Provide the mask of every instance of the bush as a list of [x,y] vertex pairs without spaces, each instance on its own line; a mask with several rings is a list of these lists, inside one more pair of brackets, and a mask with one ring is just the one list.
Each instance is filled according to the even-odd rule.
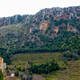
[[59,65],[57,63],[53,61],[43,64],[38,65],[32,64],[31,63],[31,67],[29,69],[32,73],[36,73],[40,74],[43,73],[47,73],[58,70],[60,69]]
[[70,52],[65,52],[67,53],[64,53],[63,57],[68,60],[70,61],[71,60],[78,60],[79,58],[80,57],[76,54],[74,54]]
[[4,63],[5,62],[8,64],[12,63],[11,62],[11,55],[7,53],[7,49],[1,48],[0,49],[0,56],[4,59]]
[[19,71],[16,71],[15,74],[15,76],[19,76]]

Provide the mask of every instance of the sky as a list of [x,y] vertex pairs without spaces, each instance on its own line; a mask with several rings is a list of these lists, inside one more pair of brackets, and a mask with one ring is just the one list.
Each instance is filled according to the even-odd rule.
[[38,12],[40,10],[46,8],[58,7],[62,7],[63,9],[63,7],[74,6],[80,6],[80,0],[0,0],[0,17],[4,17],[16,15],[17,14],[22,14],[20,15],[27,14],[34,14]]

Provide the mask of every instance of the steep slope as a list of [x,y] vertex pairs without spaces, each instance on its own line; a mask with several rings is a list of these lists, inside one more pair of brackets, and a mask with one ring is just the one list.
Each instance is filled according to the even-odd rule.
[[79,40],[80,28],[80,6],[76,6],[78,7],[59,8],[58,7],[56,8],[50,8],[52,9],[47,8],[40,11],[34,15],[22,15],[24,16],[19,15],[11,16],[13,17],[0,18],[0,48],[6,48],[8,53],[9,52],[19,50],[19,51],[22,50],[24,52],[23,50],[31,50],[29,51],[33,50],[48,51],[61,51],[68,50],[69,48],[69,44],[73,44],[69,42],[70,43],[67,43],[66,42],[66,41],[74,39],[73,38],[73,36],[78,37],[77,41]]

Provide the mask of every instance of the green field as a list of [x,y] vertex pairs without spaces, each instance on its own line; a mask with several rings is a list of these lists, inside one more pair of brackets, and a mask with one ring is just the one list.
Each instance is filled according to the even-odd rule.
[[80,60],[72,61],[68,61],[67,64],[63,63],[65,62],[61,60],[60,57],[63,53],[34,53],[30,54],[32,53],[28,53],[26,54],[17,54],[12,57],[12,64],[8,66],[10,67],[8,68],[17,69],[19,67],[25,67],[26,69],[27,65],[28,60],[29,61],[33,62],[37,64],[48,62],[54,59],[55,59],[56,63],[57,61],[58,63],[61,68],[60,70],[51,72],[52,73],[46,74],[41,74],[41,77],[42,75],[45,79],[46,80],[80,80]]

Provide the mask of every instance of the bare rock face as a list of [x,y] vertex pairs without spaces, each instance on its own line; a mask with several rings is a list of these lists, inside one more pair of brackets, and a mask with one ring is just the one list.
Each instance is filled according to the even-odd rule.
[[59,30],[59,29],[57,26],[55,29],[54,27],[54,30],[57,34]]
[[49,23],[49,21],[46,21],[40,24],[40,30],[46,31],[48,27]]

